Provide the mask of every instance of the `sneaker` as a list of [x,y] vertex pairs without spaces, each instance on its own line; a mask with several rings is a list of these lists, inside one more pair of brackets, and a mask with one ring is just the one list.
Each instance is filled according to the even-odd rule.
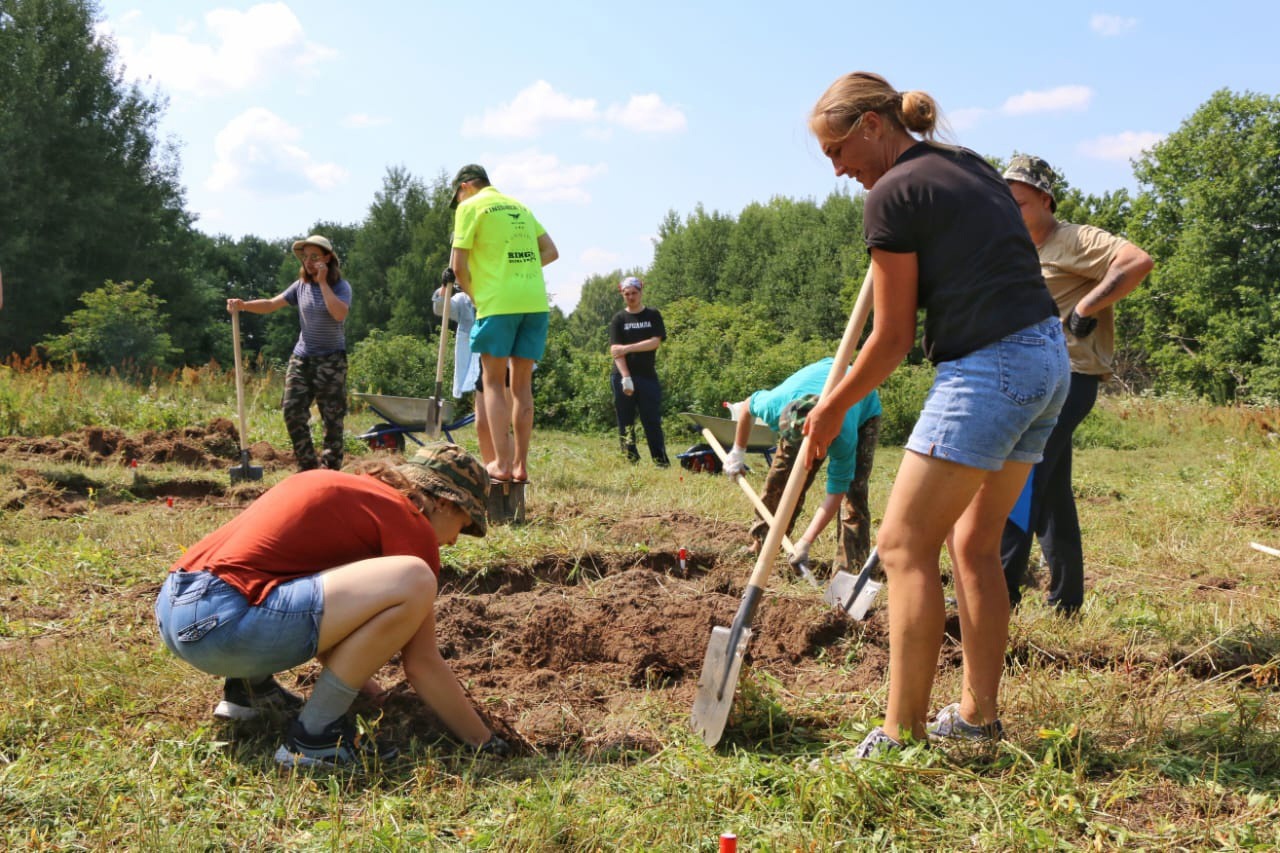
[[305,703],[303,697],[289,691],[278,684],[272,676],[257,682],[246,679],[229,678],[225,680],[223,698],[213,710],[214,718],[232,721],[243,721],[255,719],[264,711],[295,712]]
[[952,703],[939,711],[934,720],[928,727],[928,735],[931,740],[951,739],[982,743],[994,743],[1003,737],[1003,726],[999,720],[983,725],[974,725],[964,720],[961,716],[959,703]]
[[868,734],[854,752],[853,757],[857,759],[864,759],[882,757],[886,753],[902,750],[903,744],[889,736],[881,727],[877,726]]
[[340,718],[327,726],[321,733],[315,735],[309,734],[296,717],[291,724],[284,744],[279,747],[274,756],[276,762],[284,767],[338,767],[361,761],[389,760],[398,755],[398,749],[393,746],[379,747],[372,739],[359,732],[357,727],[344,718]]

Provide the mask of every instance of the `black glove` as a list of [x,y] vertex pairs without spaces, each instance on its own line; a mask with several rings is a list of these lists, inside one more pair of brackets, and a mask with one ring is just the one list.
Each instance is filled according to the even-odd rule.
[[1078,314],[1074,308],[1073,308],[1066,322],[1066,327],[1072,334],[1078,338],[1086,338],[1094,331],[1097,325],[1097,319],[1094,317],[1085,317]]
[[477,748],[477,754],[484,755],[491,755],[495,757],[507,757],[511,751],[510,745],[503,739],[497,735],[493,735],[489,740]]
[[446,267],[441,274],[441,282],[442,286],[449,286],[456,283],[456,277],[454,272],[451,267]]

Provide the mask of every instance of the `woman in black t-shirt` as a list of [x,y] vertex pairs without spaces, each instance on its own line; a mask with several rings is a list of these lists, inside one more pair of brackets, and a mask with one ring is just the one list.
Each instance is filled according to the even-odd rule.
[[[880,76],[859,71],[837,79],[815,105],[808,123],[838,174],[853,178],[868,190],[864,210],[864,236],[871,255],[875,308],[873,329],[848,374],[806,419],[811,464],[821,457],[839,431],[845,410],[880,384],[901,363],[914,343],[917,311],[925,310],[924,349],[938,373],[911,437],[878,532],[877,547],[888,580],[890,635],[889,695],[884,725],[871,731],[857,751],[858,758],[901,746],[903,738],[957,738],[992,741],[1000,736],[997,701],[1008,631],[1009,602],[999,560],[1002,527],[1055,421],[1067,390],[1068,364],[1060,321],[1040,273],[1036,252],[1005,182],[982,158],[969,150],[933,142],[938,110],[933,98],[922,92],[898,93]],[[927,722],[933,678],[942,641],[945,611],[938,559],[944,543],[951,551],[964,654],[964,680],[961,698]]]

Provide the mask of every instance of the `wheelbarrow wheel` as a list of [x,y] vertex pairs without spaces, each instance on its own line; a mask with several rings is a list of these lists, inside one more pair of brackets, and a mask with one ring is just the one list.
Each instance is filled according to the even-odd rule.
[[399,453],[403,453],[405,449],[405,439],[403,433],[397,431],[393,425],[386,423],[379,423],[374,426],[370,432],[375,433],[369,437],[368,443],[371,450],[393,450]]

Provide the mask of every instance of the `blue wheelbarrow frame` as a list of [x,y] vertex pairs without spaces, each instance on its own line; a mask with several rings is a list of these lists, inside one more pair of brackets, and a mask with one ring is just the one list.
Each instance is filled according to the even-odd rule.
[[[376,449],[393,449],[403,454],[406,446],[406,438],[420,446],[425,443],[416,434],[425,433],[431,438],[428,421],[430,408],[433,402],[429,399],[353,392],[352,396],[364,402],[367,407],[384,420],[356,437],[369,443],[370,447]],[[473,412],[451,423],[445,422],[453,405],[447,402],[440,427],[441,431],[450,442],[454,442],[452,431],[473,424],[475,417]]]

